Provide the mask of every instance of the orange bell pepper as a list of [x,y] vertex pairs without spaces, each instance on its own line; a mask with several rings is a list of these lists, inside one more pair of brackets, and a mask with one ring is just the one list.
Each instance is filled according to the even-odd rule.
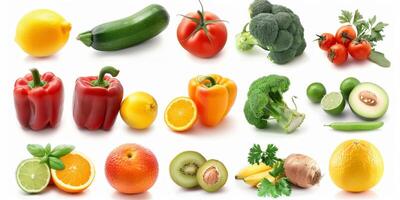
[[237,86],[233,81],[216,74],[212,74],[207,76],[198,76],[190,80],[188,89],[189,93],[189,97],[195,102],[198,112],[200,121],[203,125],[210,126],[215,126],[219,124],[224,118],[228,113],[233,105],[236,98],[237,92]]

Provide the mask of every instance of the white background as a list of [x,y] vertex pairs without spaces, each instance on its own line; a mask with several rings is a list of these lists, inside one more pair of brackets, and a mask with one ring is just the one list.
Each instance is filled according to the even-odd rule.
[[[234,180],[234,174],[247,164],[247,153],[253,143],[265,145],[272,142],[280,148],[279,155],[284,157],[291,153],[304,153],[316,159],[324,175],[319,185],[307,190],[294,189],[291,199],[387,199],[395,194],[399,184],[399,166],[398,107],[398,51],[398,13],[392,0],[341,0],[331,1],[309,0],[274,0],[273,3],[286,5],[299,15],[303,25],[308,46],[304,54],[288,65],[278,66],[268,61],[264,52],[256,50],[246,55],[235,50],[234,35],[241,31],[242,27],[249,19],[247,8],[252,0],[203,0],[206,9],[215,13],[221,18],[229,21],[227,25],[229,36],[226,46],[218,56],[212,59],[198,59],[189,54],[177,43],[176,28],[181,19],[177,14],[184,14],[199,8],[197,0],[116,0],[110,1],[88,0],[83,1],[41,0],[17,0],[0,2],[1,20],[0,54],[3,62],[0,83],[0,96],[1,150],[0,179],[2,195],[9,199],[175,199],[258,199],[256,191],[240,181]],[[79,76],[96,75],[101,66],[111,65],[121,69],[119,79],[124,87],[125,96],[135,91],[147,91],[157,99],[159,106],[159,115],[150,129],[143,131],[129,129],[119,117],[111,132],[92,132],[80,130],[76,127],[72,117],[72,98],[75,79]],[[18,187],[15,180],[15,169],[20,161],[30,156],[25,148],[28,143],[74,144],[77,151],[83,152],[93,160],[97,172],[93,184],[82,194],[70,195],[52,188],[39,195],[26,195]],[[330,117],[321,110],[319,106],[309,103],[305,94],[307,85],[315,81],[322,81],[329,91],[338,91],[340,82],[348,76],[356,76],[359,80],[375,82],[386,89],[390,97],[389,111],[383,119],[385,126],[377,131],[362,133],[342,133],[332,131],[322,125],[336,120],[357,120],[347,107],[344,116],[339,118]],[[231,112],[222,124],[212,129],[203,128],[199,125],[186,134],[179,134],[169,131],[163,120],[164,108],[174,97],[187,95],[187,83],[192,76],[210,73],[217,73],[235,80],[239,88],[237,100]],[[353,10],[358,8],[366,16],[378,15],[378,19],[390,24],[385,30],[385,40],[379,43],[378,49],[385,52],[392,62],[392,68],[386,69],[367,62],[363,63],[351,62],[341,68],[333,66],[313,41],[316,33],[335,32],[339,25],[337,18],[341,9]],[[34,132],[20,128],[15,115],[12,93],[14,81],[27,73],[30,67],[38,67],[42,72],[51,71],[62,78],[65,88],[64,113],[59,127],[53,130]],[[257,130],[246,122],[242,111],[249,84],[258,77],[273,73],[289,76],[292,82],[286,97],[288,104],[292,95],[299,96],[297,103],[300,111],[306,113],[306,120],[298,131],[289,135],[283,133],[278,129]],[[151,3],[160,3],[170,12],[170,25],[161,35],[139,46],[116,52],[98,52],[85,46],[74,39],[78,33],[89,30],[97,24],[128,16]],[[380,149],[385,161],[385,173],[380,183],[370,191],[359,194],[344,193],[332,183],[328,171],[329,158],[335,147],[343,141],[351,138],[365,139],[373,143]],[[146,193],[134,196],[120,195],[108,184],[104,174],[105,159],[112,149],[123,143],[137,143],[153,150],[159,162],[159,176],[155,185]],[[25,13],[38,8],[47,8],[57,11],[72,23],[71,35],[67,44],[57,55],[44,59],[31,58],[21,51],[14,41],[15,28],[18,21]],[[201,190],[186,191],[175,185],[169,177],[168,168],[169,162],[175,155],[184,150],[195,150],[201,152],[205,157],[217,159],[225,163],[229,172],[229,178],[224,188],[217,193],[209,194]]]

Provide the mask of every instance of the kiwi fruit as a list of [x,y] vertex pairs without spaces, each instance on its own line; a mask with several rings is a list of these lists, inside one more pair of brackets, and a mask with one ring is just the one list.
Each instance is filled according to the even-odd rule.
[[228,173],[226,168],[223,163],[217,160],[209,160],[203,164],[198,170],[196,175],[198,183],[202,189],[208,192],[215,192],[217,191],[224,186],[226,182],[228,177]]
[[198,182],[196,177],[198,169],[206,162],[206,159],[200,153],[193,151],[184,151],[176,156],[171,162],[169,168],[170,175],[173,181],[178,185],[184,188],[192,188],[198,186]]

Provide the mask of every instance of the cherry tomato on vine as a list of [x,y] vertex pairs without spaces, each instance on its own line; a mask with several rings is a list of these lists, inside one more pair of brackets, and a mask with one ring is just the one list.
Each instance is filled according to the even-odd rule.
[[347,61],[348,55],[348,53],[346,48],[343,44],[339,44],[339,43],[334,45],[329,48],[328,53],[327,55],[329,60],[336,65],[340,65]]
[[324,33],[320,35],[317,35],[318,38],[316,40],[318,41],[319,47],[323,50],[327,51],[332,45],[336,44],[336,40],[334,35],[330,33]]
[[371,45],[368,41],[364,40],[359,41],[355,40],[349,44],[348,49],[349,54],[355,59],[358,60],[367,60],[371,52]]
[[207,58],[213,57],[221,51],[225,45],[227,38],[227,30],[223,20],[222,20],[216,15],[210,12],[203,10],[203,6],[201,4],[201,11],[192,12],[184,16],[177,29],[177,36],[178,40],[182,47],[192,54],[198,57]]
[[337,30],[335,38],[336,38],[336,42],[342,44],[346,47],[357,37],[357,35],[355,31],[351,25],[346,25],[341,27]]

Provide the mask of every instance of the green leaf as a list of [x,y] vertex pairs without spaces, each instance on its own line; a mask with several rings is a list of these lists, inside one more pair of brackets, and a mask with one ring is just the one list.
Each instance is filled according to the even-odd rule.
[[268,173],[272,176],[276,178],[280,176],[283,176],[284,174],[284,163],[281,159],[281,161],[276,162],[273,166],[272,170]]
[[278,149],[275,145],[271,144],[268,144],[267,148],[262,158],[262,162],[269,166],[271,166],[275,164],[275,162],[279,160],[276,156],[276,151],[277,153]]
[[353,23],[354,24],[363,19],[363,17],[359,11],[358,9],[357,9],[354,14]]
[[63,170],[65,167],[63,163],[59,158],[53,157],[49,157],[49,165],[51,169],[59,170]]
[[383,31],[384,27],[388,26],[388,24],[381,22],[380,22],[376,24],[377,25],[373,27],[373,30],[376,31]]
[[372,26],[376,23],[376,15],[373,16],[373,17],[369,19],[369,23],[371,27]]
[[257,192],[258,196],[263,197],[269,196],[270,197],[276,198],[282,196],[290,196],[291,194],[291,186],[287,178],[282,178],[278,180],[275,184],[270,182],[269,180],[264,178],[260,183],[258,187]]
[[51,152],[50,155],[54,157],[60,158],[70,153],[74,150],[75,147],[71,145],[60,145],[56,146]]
[[48,158],[50,158],[46,155],[40,158],[40,163],[44,163],[48,164]]
[[353,17],[353,16],[352,12],[344,10],[340,11],[343,13],[339,16],[339,19],[340,23],[350,23]]
[[35,157],[42,157],[46,155],[45,150],[41,145],[37,144],[29,144],[28,146],[27,144],[27,149],[31,155],[33,155]]
[[45,148],[46,154],[49,155],[51,151],[51,145],[49,144],[47,144]]
[[291,195],[291,186],[287,178],[281,178],[281,180],[280,178],[276,184],[276,187],[278,191],[280,191],[281,196],[282,195],[289,196]]
[[267,196],[275,198],[279,197],[279,195],[275,188],[274,184],[272,184],[269,180],[264,178],[260,183],[257,190],[257,195],[261,197],[265,197]]
[[380,66],[385,67],[390,67],[391,63],[384,55],[383,53],[373,50],[370,55],[369,58],[370,61],[375,63]]
[[276,153],[278,150],[278,149],[275,145],[271,144],[268,145],[266,150],[264,152],[261,148],[260,145],[256,144],[254,144],[252,148],[250,150],[248,157],[248,162],[251,164],[258,164],[261,162],[269,166],[273,166],[276,162],[280,160],[280,159],[276,157]]
[[254,144],[252,148],[251,148],[249,153],[248,156],[248,162],[251,164],[259,164],[260,160],[261,160],[262,156],[263,153],[261,148],[259,144]]

